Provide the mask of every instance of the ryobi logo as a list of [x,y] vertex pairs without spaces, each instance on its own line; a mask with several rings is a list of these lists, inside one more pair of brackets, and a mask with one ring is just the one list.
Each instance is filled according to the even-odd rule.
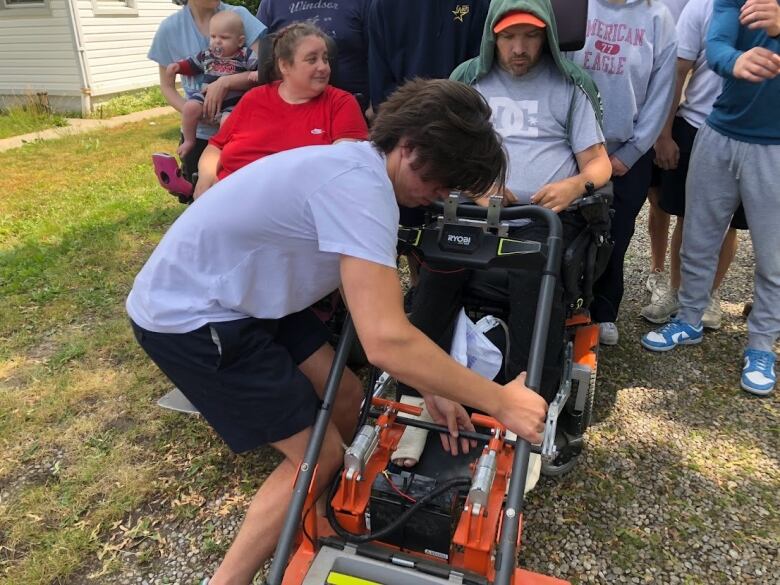
[[440,233],[438,242],[440,249],[461,254],[472,254],[479,247],[482,233],[481,228],[475,226],[453,225],[445,225]]
[[463,246],[470,246],[472,238],[469,236],[453,234],[449,234],[447,238],[448,243],[452,243]]

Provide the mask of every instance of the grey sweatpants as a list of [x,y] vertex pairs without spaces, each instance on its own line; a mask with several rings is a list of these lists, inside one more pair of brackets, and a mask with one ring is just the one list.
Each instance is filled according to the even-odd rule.
[[744,207],[756,258],[753,308],[748,320],[748,347],[770,352],[780,333],[780,145],[764,145],[741,142],[724,136],[705,124],[698,133],[694,143],[686,184],[686,204],[681,255],[681,286],[679,292],[680,310],[677,317],[691,324],[699,323],[708,304],[722,242],[734,212],[741,201]]

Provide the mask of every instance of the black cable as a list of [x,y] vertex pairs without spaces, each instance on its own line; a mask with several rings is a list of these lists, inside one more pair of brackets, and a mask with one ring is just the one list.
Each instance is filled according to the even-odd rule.
[[423,506],[434,498],[451,489],[457,487],[471,485],[471,478],[465,477],[453,478],[438,486],[421,498],[394,521],[375,533],[370,532],[366,534],[355,534],[348,531],[339,524],[331,503],[340,483],[340,472],[331,486],[326,507],[326,516],[333,530],[344,540],[354,543],[363,543],[383,538],[404,524]]

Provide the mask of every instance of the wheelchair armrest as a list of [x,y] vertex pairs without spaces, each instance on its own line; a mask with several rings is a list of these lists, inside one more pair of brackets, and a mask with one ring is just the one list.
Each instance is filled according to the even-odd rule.
[[609,182],[600,188],[595,190],[589,183],[587,192],[584,196],[574,202],[568,209],[574,211],[578,211],[586,221],[590,228],[596,231],[609,231],[610,223],[610,209],[614,197],[612,183]]

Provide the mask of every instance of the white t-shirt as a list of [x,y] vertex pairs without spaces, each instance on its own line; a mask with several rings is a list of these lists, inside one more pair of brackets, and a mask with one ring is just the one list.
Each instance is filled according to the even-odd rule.
[[681,14],[684,8],[689,1],[690,0],[661,0],[664,5],[668,8],[674,19],[675,23],[679,20]]
[[231,321],[250,316],[258,318],[280,318],[306,308],[340,285],[339,256],[347,255],[395,268],[399,212],[391,182],[387,176],[385,159],[369,142],[346,142],[335,145],[306,147],[287,151],[258,160],[217,183],[189,207],[170,228],[136,278],[125,305],[131,319],[144,329],[163,333],[186,333],[211,322]]
[[[530,199],[543,185],[571,177],[579,173],[575,155],[596,144],[604,142],[604,137],[592,105],[585,94],[560,72],[552,58],[545,54],[529,72],[521,76],[514,76],[496,66],[474,86],[486,99],[491,108],[493,126],[502,137],[508,156],[509,168],[507,186],[521,203],[530,203]],[[566,127],[572,99],[574,103],[570,128]]]
[[715,100],[722,90],[722,78],[709,68],[706,59],[706,37],[713,11],[713,0],[691,0],[684,8],[677,25],[678,41],[678,58],[694,61],[693,71],[685,92],[685,98],[678,110],[677,115],[682,117],[694,127],[700,128],[711,111]]

